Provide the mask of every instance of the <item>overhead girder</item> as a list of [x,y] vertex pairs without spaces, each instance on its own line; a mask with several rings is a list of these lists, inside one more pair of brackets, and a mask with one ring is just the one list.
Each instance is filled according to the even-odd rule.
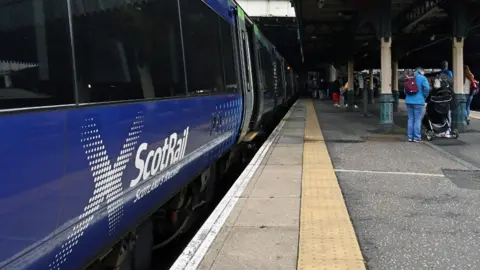
[[[413,35],[403,32],[398,35],[396,41],[405,40],[408,42],[397,42],[394,44],[402,44],[399,46],[397,45],[394,50],[399,58],[406,56],[410,53],[434,46],[438,47],[437,44],[442,43],[446,43],[445,47],[442,51],[449,51],[451,44],[449,41],[452,36],[456,38],[462,38],[467,36],[470,21],[471,23],[480,10],[479,10],[477,5],[472,5],[469,9],[467,0],[456,0],[456,2],[450,1],[440,1],[439,3],[445,10],[448,14],[450,19],[433,26],[429,29],[415,35]],[[471,10],[476,10],[476,12],[472,12]],[[411,43],[407,41],[411,39]]]
[[[408,50],[409,48],[405,49],[401,48],[403,44],[398,44],[396,41],[407,35],[413,40],[419,36],[410,36],[410,30],[427,18],[434,12],[440,8],[446,8],[446,0],[417,0],[397,15],[389,25],[387,21],[382,22],[386,27],[390,27],[389,31],[382,30],[378,28],[382,24],[381,22],[383,18],[379,18],[377,28],[379,36],[387,34],[390,32],[390,36],[395,33],[392,51],[394,57],[397,58],[403,56],[402,51]],[[379,51],[380,44],[377,39],[372,38],[369,42],[369,45],[360,50],[357,54],[361,56],[371,51]],[[392,2],[390,1],[386,1],[376,0],[385,3]]]
[[425,19],[429,17],[435,12],[443,7],[447,0],[420,0],[413,3],[413,4],[399,14],[394,20],[392,24],[394,32],[401,32],[410,33],[413,28],[418,24]]
[[[379,22],[383,21],[386,22],[389,18],[383,14],[377,18],[376,31],[377,36],[361,43],[362,48],[358,52],[356,56],[357,62],[367,62],[372,64],[379,63],[379,57],[371,57],[377,54],[380,43],[378,37],[386,37],[395,35],[395,40],[400,42],[393,42],[392,53],[396,54],[396,58],[400,58],[408,52],[415,51],[420,48],[434,44],[439,40],[452,35],[452,30],[456,37],[466,36],[469,28],[465,26],[471,24],[480,13],[480,5],[469,0],[418,0],[408,7],[395,18],[391,24],[386,23],[382,26]],[[339,56],[345,59],[346,48],[355,42],[348,42],[348,37],[355,33],[351,29],[352,25],[348,25],[349,31],[342,31],[337,35],[327,32],[318,29],[325,23],[319,22],[307,22],[315,27],[313,32],[316,36],[314,40],[309,39],[305,39],[305,23],[300,29],[300,33],[303,47],[308,42],[322,42],[329,39],[334,45],[330,47],[329,52],[320,58],[328,60],[333,58],[338,60]],[[391,1],[379,0],[344,0],[355,7],[358,12],[355,21],[352,18],[353,26],[362,26],[358,22],[360,18],[370,19],[375,17],[371,11],[377,9],[383,5],[390,5]],[[440,9],[444,9],[448,13],[450,20],[439,26],[435,25],[417,35],[409,36],[406,38],[412,28],[419,25],[434,12]],[[403,59],[409,63],[415,62],[408,59]],[[298,16],[299,25],[302,20],[301,16]],[[433,42],[429,39],[433,35],[435,35]],[[302,1],[292,0],[298,3]],[[319,46],[315,45],[315,51]],[[366,57],[362,57],[366,54],[370,54]],[[480,24],[477,26],[480,31]],[[439,64],[436,61],[435,67]],[[466,8],[468,2],[470,6]],[[296,9],[297,14],[300,9]],[[458,14],[464,14],[459,17]],[[462,1],[464,5],[460,4]]]
[[429,47],[450,38],[451,36],[451,24],[448,20],[438,24],[429,29],[416,34],[400,35],[396,37],[396,42],[393,43],[392,53],[393,53],[396,59],[400,59],[405,56],[409,53],[425,48]]
[[[345,56],[348,58],[354,53],[353,40],[349,40],[349,37],[353,37],[357,30],[366,23],[366,20],[359,20],[358,8],[355,13],[351,14],[353,18],[349,20],[335,31],[328,31],[328,37],[334,45],[331,47],[336,48],[343,48],[337,50],[341,52],[340,54],[335,54],[334,59]],[[299,26],[299,33],[302,46],[304,49],[305,59],[307,56],[307,50],[305,49],[307,42],[312,41],[312,38],[306,38],[306,26],[309,25],[314,27],[314,36],[317,38],[326,34],[320,31],[320,27],[325,26],[331,29],[331,24],[326,22],[326,23],[314,21],[315,22],[306,22],[301,15],[302,5],[302,0],[290,0],[294,6]],[[347,0],[347,2],[356,3],[359,1]],[[347,31],[341,31],[346,28],[347,28]],[[368,2],[367,0],[362,2]]]
[[300,41],[300,47],[302,62],[304,62],[304,54],[302,46],[303,48],[304,35],[303,18],[300,13],[301,13],[302,7],[301,0],[290,0],[291,3],[294,8],[295,14],[296,19],[297,17],[298,30],[298,34]]
[[458,0],[454,3],[450,0],[448,8],[449,8],[449,16],[452,20],[453,37],[459,40],[467,36],[468,28],[469,21],[468,14],[467,0]]

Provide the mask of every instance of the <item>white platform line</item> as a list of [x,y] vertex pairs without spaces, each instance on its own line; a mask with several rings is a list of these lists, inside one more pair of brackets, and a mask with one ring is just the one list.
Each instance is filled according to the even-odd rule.
[[402,175],[422,176],[441,177],[445,177],[445,175],[441,174],[420,173],[410,172],[404,172],[384,171],[380,171],[362,170],[358,170],[338,169],[334,169],[334,171],[339,172],[359,173],[376,174],[383,174]]
[[264,143],[242,173],[235,182],[199,230],[186,247],[182,253],[171,267],[170,270],[196,269],[200,263],[230,214],[244,190],[252,178],[263,159],[271,146],[276,140],[287,119],[299,101],[297,100],[280,122],[272,133]]

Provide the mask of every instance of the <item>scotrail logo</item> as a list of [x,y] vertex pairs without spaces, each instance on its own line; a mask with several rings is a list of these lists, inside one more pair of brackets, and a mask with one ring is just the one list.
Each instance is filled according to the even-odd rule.
[[[156,149],[149,151],[142,159],[142,153],[148,149],[148,143],[142,143],[137,150],[135,161],[135,166],[138,170],[138,176],[130,182],[130,187],[134,187],[138,185],[141,180],[146,180],[150,178],[154,178],[153,182],[148,184],[137,190],[134,203],[152,191],[172,177],[177,174],[180,168],[178,167],[163,174],[160,173],[171,165],[179,161],[185,156],[185,152],[188,140],[189,128],[188,126],[183,132],[183,137],[179,137],[177,133],[173,133],[168,137],[164,139],[164,144]],[[154,177],[158,175],[161,177]]]
[[[120,152],[116,159],[111,159],[108,154],[98,127],[93,118],[85,119],[85,123],[82,127],[82,136],[81,140],[93,178],[94,184],[94,190],[82,215],[78,216],[78,222],[76,223],[59,253],[55,255],[54,262],[49,265],[49,269],[60,269],[60,266],[67,260],[67,256],[73,251],[74,246],[78,244],[79,239],[92,221],[94,217],[94,213],[100,208],[100,205],[106,201],[107,205],[109,228],[109,234],[113,234],[115,231],[123,214],[123,194],[122,177],[128,162],[134,150],[143,128],[144,117],[142,112],[139,112],[136,117],[132,125]],[[115,160],[112,166],[112,160]]]
[[[82,140],[83,146],[94,182],[94,189],[86,207],[76,223],[59,253],[55,255],[54,261],[49,266],[49,270],[60,269],[62,264],[67,260],[67,256],[73,251],[74,246],[78,244],[79,239],[90,224],[94,217],[95,213],[105,202],[108,215],[109,231],[110,236],[115,232],[123,215],[123,190],[122,179],[124,172],[137,144],[143,129],[144,118],[143,113],[139,111],[132,125],[120,152],[115,159],[110,159],[97,125],[93,118],[86,119],[82,129]],[[138,176],[130,182],[130,188],[134,188],[141,180],[154,179],[153,183],[148,184],[137,191],[134,203],[175,175],[179,169],[169,171],[162,175],[161,172],[184,157],[188,138],[189,126],[183,132],[183,137],[179,138],[176,132],[164,139],[164,146],[148,152],[144,160],[141,153],[148,149],[148,143],[143,143],[138,147],[134,165],[139,171]]]

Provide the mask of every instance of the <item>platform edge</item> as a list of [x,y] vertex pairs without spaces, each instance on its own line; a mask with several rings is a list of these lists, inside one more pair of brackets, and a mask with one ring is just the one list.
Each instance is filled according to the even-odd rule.
[[238,200],[255,173],[271,146],[277,139],[286,121],[298,104],[298,99],[292,106],[258,151],[242,173],[237,179],[227,193],[220,202],[177,259],[170,269],[171,270],[197,269],[211,245],[220,231],[231,212],[235,206]]

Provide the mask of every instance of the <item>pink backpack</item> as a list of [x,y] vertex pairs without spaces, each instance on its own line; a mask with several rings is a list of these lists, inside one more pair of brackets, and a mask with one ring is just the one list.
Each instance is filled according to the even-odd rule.
[[471,95],[475,95],[478,94],[479,90],[479,82],[475,80],[472,83],[471,81],[470,93]]
[[416,81],[415,75],[409,75],[405,74],[405,82],[404,80],[405,93],[408,95],[412,95],[418,93],[419,89],[417,84]]

